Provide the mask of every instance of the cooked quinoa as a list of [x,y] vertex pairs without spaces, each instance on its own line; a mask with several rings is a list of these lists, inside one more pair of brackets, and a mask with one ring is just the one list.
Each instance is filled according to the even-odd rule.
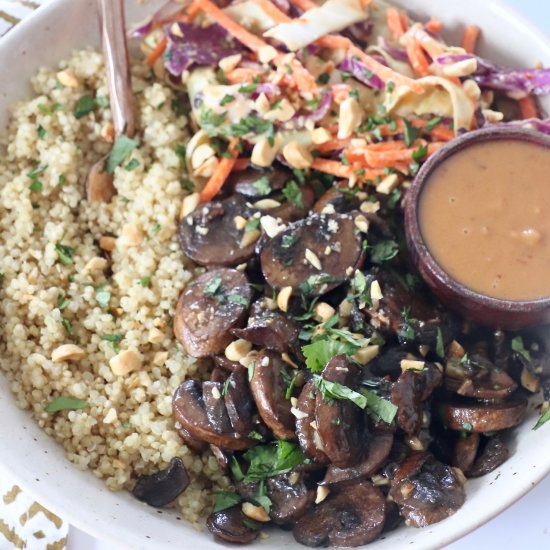
[[[187,376],[200,376],[204,366],[184,353],[172,335],[171,320],[179,293],[193,275],[193,266],[186,263],[176,239],[177,217],[185,191],[181,151],[188,138],[186,117],[172,110],[173,91],[155,79],[141,63],[133,66],[133,85],[136,96],[139,145],[116,170],[114,182],[118,193],[110,204],[86,202],[83,185],[91,165],[112,149],[112,128],[102,56],[89,49],[75,53],[57,69],[42,69],[32,81],[35,98],[15,104],[8,132],[0,146],[0,327],[0,367],[6,374],[18,405],[30,411],[42,428],[64,446],[68,459],[82,469],[89,468],[113,490],[131,489],[137,476],[164,469],[173,457],[181,457],[193,481],[177,502],[182,516],[195,523],[212,505],[212,490],[229,485],[212,456],[196,456],[181,441],[174,426],[171,403],[173,392]],[[115,376],[109,362],[115,354],[129,350],[138,367],[127,375]],[[44,408],[61,395],[85,401],[85,408],[48,414]],[[82,351],[83,358],[53,361],[54,351],[64,344],[76,344]],[[96,98],[92,111],[78,119],[74,114],[83,95]],[[103,248],[113,245],[111,272],[93,267],[102,264]],[[68,74],[70,86],[60,83],[60,70]]]

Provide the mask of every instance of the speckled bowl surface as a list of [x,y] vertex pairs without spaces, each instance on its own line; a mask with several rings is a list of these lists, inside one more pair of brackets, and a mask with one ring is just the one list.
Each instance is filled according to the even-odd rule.
[[[208,533],[196,531],[169,511],[159,512],[138,502],[127,493],[111,493],[91,472],[82,472],[67,461],[60,446],[42,432],[26,412],[17,408],[4,378],[0,374],[0,476],[5,469],[41,503],[79,528],[124,549],[171,550],[175,548],[220,549]],[[523,495],[550,471],[550,439],[543,429],[537,432],[531,430],[537,416],[533,406],[525,423],[515,431],[511,458],[497,471],[467,484],[467,502],[456,514],[440,523],[424,529],[400,528],[368,546],[369,550],[414,548],[420,550],[440,548],[485,523]],[[6,125],[9,105],[30,94],[29,79],[41,65],[53,66],[75,48],[99,44],[94,0],[53,0],[0,40],[0,132]],[[441,18],[454,44],[459,43],[463,24],[474,22],[483,28],[484,34],[480,52],[496,62],[519,66],[531,66],[539,60],[550,66],[550,42],[536,29],[498,0],[463,0],[456,2],[437,0],[396,0],[415,14]],[[268,539],[255,543],[266,550],[301,549],[289,533],[273,529]],[[137,22],[160,1],[143,4],[127,0],[128,21]]]

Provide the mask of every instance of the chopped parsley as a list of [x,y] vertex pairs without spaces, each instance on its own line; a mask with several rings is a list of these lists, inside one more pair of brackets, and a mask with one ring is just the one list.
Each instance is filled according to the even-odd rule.
[[61,311],[67,307],[70,303],[70,299],[69,301],[62,293],[59,293],[57,297],[57,308]]
[[298,235],[296,233],[292,233],[290,234],[284,234],[281,239],[281,247],[287,249],[289,249],[293,247],[296,243],[298,239]]
[[244,230],[246,232],[252,231],[257,229],[260,225],[260,218],[252,217],[247,220]]
[[241,93],[253,93],[255,92],[257,88],[257,84],[255,83],[251,83],[253,84],[246,84],[239,87],[238,92]]
[[62,318],[62,322],[61,320],[62,325],[66,331],[70,336],[73,336],[74,334],[74,329],[70,321],[66,318]]
[[271,121],[263,119],[255,115],[249,115],[237,123],[234,123],[229,126],[226,133],[230,136],[242,137],[248,134],[266,134],[269,138],[273,139],[275,132],[274,124]]
[[52,413],[61,411],[66,410],[78,410],[86,408],[88,406],[88,402],[84,400],[77,399],[72,397],[64,396],[60,396],[45,406],[44,410],[45,412]]
[[186,149],[185,145],[181,144],[177,144],[175,148],[175,152],[178,157],[182,162],[185,161],[186,153]]
[[47,136],[47,132],[45,129],[42,125],[39,125],[37,129],[38,139],[43,140]]
[[550,408],[549,410],[542,414],[532,429],[535,430],[539,429],[540,427],[550,420]]
[[316,373],[321,372],[329,361],[334,357],[341,354],[352,355],[359,349],[360,345],[355,345],[349,342],[330,338],[322,338],[302,347],[302,351],[306,359],[306,365],[312,372]]
[[248,306],[249,302],[247,298],[241,295],[237,294],[231,294],[227,296],[227,301],[231,303],[244,306]]
[[124,135],[119,135],[116,139],[106,163],[106,171],[112,175],[117,167],[122,164],[134,149],[138,146],[138,141],[131,139]]
[[150,237],[151,238],[157,235],[158,235],[161,230],[161,225],[157,223],[155,224],[154,224],[151,230]]
[[397,334],[400,341],[409,341],[414,340],[416,334],[412,323],[416,323],[416,319],[410,317],[409,309],[407,306],[402,313],[402,320]]
[[330,79],[330,74],[326,73],[322,73],[317,77],[316,82],[316,83],[320,85],[327,85]]

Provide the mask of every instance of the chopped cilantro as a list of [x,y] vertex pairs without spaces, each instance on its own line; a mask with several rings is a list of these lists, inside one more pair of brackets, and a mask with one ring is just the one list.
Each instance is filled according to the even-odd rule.
[[250,134],[265,134],[271,138],[274,136],[275,130],[273,123],[271,121],[263,119],[255,115],[249,115],[237,123],[231,124],[227,130],[227,135],[241,137]]
[[151,237],[153,237],[157,235],[161,230],[161,225],[157,223],[155,224],[154,224],[151,230]]
[[378,264],[388,261],[394,258],[399,252],[399,248],[397,242],[391,239],[389,239],[375,244],[371,249],[370,257],[372,262]]
[[285,186],[282,191],[283,196],[290,202],[298,208],[304,208],[302,193],[300,188],[294,180],[290,180]]
[[148,276],[144,277],[142,277],[139,281],[140,286],[146,288],[150,286],[151,278]]
[[281,247],[287,249],[292,248],[296,243],[298,239],[298,235],[295,233],[291,233],[293,234],[286,234],[282,236],[281,241]]
[[111,174],[114,173],[115,169],[123,162],[138,145],[137,141],[129,138],[124,135],[119,135],[116,139],[106,163],[106,171]]
[[76,104],[75,108],[74,113],[75,118],[78,119],[82,118],[92,112],[95,106],[94,99],[89,95],[85,95],[80,97]]
[[335,356],[341,354],[352,354],[358,349],[349,343],[329,338],[323,338],[302,347],[302,351],[306,359],[306,365],[313,373],[321,372],[329,361]]
[[216,296],[222,289],[222,284],[223,282],[221,276],[217,275],[209,280],[207,284],[205,285],[204,290],[204,296]]
[[47,135],[47,132],[43,126],[41,125],[39,125],[37,131],[38,135],[38,139],[42,140],[43,138],[44,140]]
[[324,399],[328,401],[337,400],[349,400],[359,407],[365,409],[367,405],[367,398],[361,394],[344,385],[334,382],[326,380],[320,375],[316,374],[313,378],[314,383],[316,387],[321,393]]
[[97,96],[95,99],[95,103],[98,107],[103,108],[108,108],[110,105],[110,101],[108,97],[106,96]]
[[269,179],[267,176],[263,176],[255,182],[254,181],[253,186],[260,195],[267,195],[271,192],[271,188]]
[[423,144],[418,147],[412,154],[413,160],[414,162],[419,163],[426,158],[426,157],[428,153],[428,146],[427,144]]
[[117,353],[120,351],[119,344],[123,338],[122,335],[116,334],[107,334],[102,336],[101,335],[101,340],[107,341],[112,349]]
[[327,73],[322,73],[317,77],[316,82],[317,84],[321,85],[325,85],[329,82],[330,78],[330,75]]
[[214,513],[230,508],[240,503],[242,500],[241,496],[235,493],[231,492],[220,491],[216,493],[216,497],[214,507]]
[[386,90],[388,93],[392,93],[393,92],[395,88],[395,83],[392,81],[388,81],[386,85]]
[[404,123],[404,139],[406,147],[411,147],[416,140],[420,134],[420,130],[412,125],[412,123],[407,119],[403,119]]
[[44,410],[45,412],[52,413],[61,411],[66,410],[77,410],[86,408],[88,406],[88,402],[84,400],[76,399],[72,397],[64,396],[60,396],[45,406]]
[[225,122],[226,116],[226,112],[220,113],[216,113],[210,109],[202,109],[200,115],[200,119],[199,123],[202,129],[206,132],[210,134],[216,133],[217,129]]
[[528,350],[525,348],[523,340],[521,336],[517,336],[512,339],[511,344],[511,349],[520,355],[524,359],[529,362],[531,362],[531,356]]
[[64,186],[66,182],[66,178],[62,173],[58,178],[58,185],[62,187],[63,186]]
[[252,231],[257,229],[260,225],[260,218],[252,217],[247,220],[244,230],[246,232]]
[[74,263],[73,259],[74,255],[74,248],[70,247],[70,246],[59,243],[55,244],[55,250],[57,254],[59,261],[64,265],[70,265]]
[[227,94],[226,93],[220,102],[220,106],[224,106],[228,104],[233,102],[235,99],[235,97],[233,95]]
[[250,464],[245,477],[246,481],[259,481],[280,474],[288,472],[298,465],[304,463],[306,458],[298,444],[287,441],[280,440],[266,445],[259,445],[248,450],[242,457]]
[[125,169],[125,170],[130,171],[132,171],[136,169],[140,164],[138,160],[134,158],[133,158],[126,164]]
[[62,325],[66,331],[70,336],[73,336],[74,334],[74,329],[71,323],[68,319],[64,318],[62,318]]
[[64,309],[70,304],[70,300],[69,300],[61,293],[59,293],[57,297],[57,308],[61,311]]
[[251,439],[259,441],[261,441],[263,438],[261,434],[254,430],[253,430],[248,434],[248,438]]
[[185,145],[181,144],[177,144],[175,148],[175,152],[178,157],[181,161],[185,161],[186,153],[186,149]]
[[540,427],[550,420],[550,410],[548,410],[540,416],[536,423],[533,427],[532,429],[535,430],[539,429]]
[[249,302],[246,297],[243,296],[238,294],[230,294],[227,296],[227,300],[231,303],[244,306],[248,306]]
[[241,93],[253,93],[255,92],[257,88],[257,84],[255,83],[251,83],[253,84],[246,84],[239,87],[238,92]]
[[442,119],[440,116],[436,116],[426,123],[425,127],[425,131],[428,132],[432,131],[435,127],[441,123]]
[[29,184],[29,189],[31,192],[35,192],[37,193],[42,191],[43,189],[43,185],[41,181],[37,179],[33,179],[30,185]]

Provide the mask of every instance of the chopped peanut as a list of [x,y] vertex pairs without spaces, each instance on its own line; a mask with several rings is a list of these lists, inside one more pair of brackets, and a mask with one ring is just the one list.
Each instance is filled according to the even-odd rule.
[[83,349],[73,344],[64,344],[53,350],[51,358],[53,362],[59,362],[75,360],[79,360],[85,357],[86,355]]
[[237,339],[228,345],[225,350],[225,356],[228,360],[238,362],[250,352],[252,347],[251,343],[245,340],[241,339]]
[[138,352],[131,350],[125,350],[120,352],[109,361],[109,364],[114,374],[118,376],[122,376],[139,369],[142,364],[142,357]]

